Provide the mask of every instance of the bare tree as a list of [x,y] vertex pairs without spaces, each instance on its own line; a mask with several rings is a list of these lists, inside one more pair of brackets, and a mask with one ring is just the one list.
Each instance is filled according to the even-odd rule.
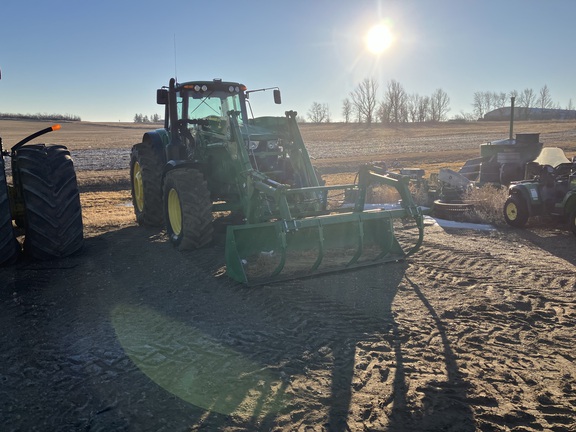
[[428,120],[429,119],[430,105],[430,97],[426,96],[419,98],[418,107],[418,121],[420,122],[424,122]]
[[356,110],[360,121],[364,120],[366,123],[370,124],[374,121],[374,116],[377,103],[376,100],[376,93],[378,89],[378,84],[372,79],[366,77],[350,95],[352,99],[352,103]]
[[486,90],[483,94],[485,102],[485,103],[486,112],[489,112],[493,110],[495,106],[495,102],[494,97],[495,93],[490,92]]
[[388,105],[385,101],[381,101],[378,105],[376,112],[377,119],[382,123],[384,124],[388,124],[391,122],[391,118],[390,109]]
[[430,101],[430,120],[436,122],[443,121],[446,117],[449,110],[450,99],[446,92],[439,88],[431,95]]
[[498,92],[500,93],[495,93],[495,107],[498,108],[502,108],[509,105],[508,104],[509,99],[506,92]]
[[351,101],[347,98],[343,100],[342,113],[345,123],[349,123],[351,120],[352,113],[353,111],[353,107]]
[[570,98],[567,107],[566,105],[566,110],[574,110],[574,105],[572,99]]
[[484,96],[484,92],[475,92],[473,96],[473,111],[477,118],[479,119],[483,118],[484,114],[486,114],[487,110],[486,103]]
[[494,101],[494,108],[498,110],[499,115],[502,116],[505,114],[504,109],[508,106],[509,106],[508,102],[509,100],[507,94],[504,92],[500,92],[498,93],[494,93],[493,97]]
[[524,108],[522,117],[526,120],[530,118],[530,108],[533,107],[536,100],[536,96],[532,88],[526,88],[520,93],[517,105],[520,107]]
[[407,108],[406,104],[407,100],[407,95],[404,89],[400,83],[392,79],[388,84],[385,96],[385,101],[390,113],[390,123],[401,123],[407,121]]
[[526,88],[520,93],[518,103],[519,106],[527,108],[532,108],[534,105],[536,99],[536,95],[534,93],[533,89],[529,88]]
[[329,110],[327,104],[321,104],[317,102],[313,102],[313,103],[307,115],[308,119],[312,122],[315,123],[330,122],[330,117]]
[[419,122],[419,107],[421,96],[415,93],[408,95],[407,100],[407,109],[410,122]]
[[548,109],[553,107],[553,103],[550,92],[549,88],[545,85],[540,89],[539,93],[538,102],[538,106],[543,109]]

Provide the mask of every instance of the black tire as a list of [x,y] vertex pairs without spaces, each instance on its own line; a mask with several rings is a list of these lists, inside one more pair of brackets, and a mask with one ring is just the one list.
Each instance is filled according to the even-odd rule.
[[12,264],[16,261],[20,251],[20,246],[17,240],[12,223],[12,219],[9,199],[9,195],[5,172],[4,159],[0,154],[0,266]]
[[467,214],[471,213],[474,209],[474,205],[471,203],[467,203],[455,201],[451,201],[435,200],[433,203],[433,215],[438,218],[449,220],[460,221],[464,219]]
[[69,152],[65,146],[37,144],[26,146],[18,149],[14,158],[13,168],[17,167],[24,204],[25,233],[24,250],[28,255],[36,259],[44,260],[68,256],[80,250],[83,245],[83,228],[80,198],[72,159]]
[[164,159],[161,148],[150,141],[144,141],[143,143],[134,145],[131,152],[130,169],[131,189],[133,206],[138,225],[155,226],[162,226],[163,222],[162,205],[162,172],[164,165]]
[[509,196],[504,205],[503,212],[506,223],[514,227],[520,228],[526,225],[528,220],[529,216],[528,208],[526,203],[520,196],[516,195]]
[[206,182],[203,177],[202,173],[195,169],[185,168],[169,171],[166,175],[163,189],[164,205],[164,216],[166,223],[167,233],[172,244],[179,250],[190,250],[200,248],[212,242],[213,228],[212,204]]
[[576,207],[570,212],[569,217],[569,225],[572,232],[576,237]]

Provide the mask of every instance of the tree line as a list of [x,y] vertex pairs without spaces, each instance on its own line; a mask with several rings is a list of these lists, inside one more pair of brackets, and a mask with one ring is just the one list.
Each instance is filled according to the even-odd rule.
[[134,123],[158,123],[163,121],[159,114],[154,114],[149,117],[146,115],[141,114],[137,113],[134,117]]
[[50,121],[81,121],[81,118],[79,116],[66,114],[39,114],[41,113],[33,114],[9,113],[0,113],[0,119],[7,120],[20,120],[22,119],[27,120]]
[[[379,85],[374,79],[366,78],[343,100],[341,114],[345,123],[353,122],[370,124],[377,122],[385,124],[415,122],[438,122],[446,120],[450,109],[450,99],[447,93],[441,88],[436,89],[432,94],[423,96],[416,93],[408,93],[398,81],[390,80],[380,97],[378,93]],[[560,105],[554,103],[548,86],[544,85],[538,93],[528,87],[522,91],[513,90],[509,92],[478,91],[474,93],[471,113],[462,112],[453,118],[459,120],[473,120],[482,119],[485,114],[494,110],[510,106],[510,98],[515,97],[515,106],[526,108],[560,109]],[[314,101],[307,114],[307,119],[311,122],[316,123],[331,122],[331,117],[328,105]],[[571,98],[566,110],[574,110]],[[528,114],[529,110],[525,109],[524,113]]]
[[[543,110],[552,109],[562,109],[559,104],[553,101],[550,90],[545,84],[537,93],[532,88],[527,88],[521,91],[513,90],[509,92],[500,92],[480,91],[474,93],[473,108],[473,115],[477,118],[481,118],[488,112],[510,106],[511,97],[515,97],[515,106],[529,109],[534,108],[538,108]],[[574,106],[571,98],[565,110],[574,110]],[[528,116],[529,110],[524,110],[524,114]]]

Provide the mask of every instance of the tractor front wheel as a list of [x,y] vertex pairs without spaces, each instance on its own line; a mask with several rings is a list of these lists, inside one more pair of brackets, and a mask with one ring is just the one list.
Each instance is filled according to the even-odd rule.
[[13,263],[17,258],[20,251],[20,246],[17,240],[12,223],[12,219],[10,205],[8,188],[5,174],[4,159],[0,154],[0,266]]
[[212,218],[212,204],[206,181],[205,181],[201,172],[195,169],[186,168],[169,171],[166,175],[163,188],[164,218],[166,223],[167,233],[172,244],[179,250],[188,250],[201,248],[211,242],[213,234]]
[[511,195],[506,201],[504,205],[504,217],[506,222],[511,226],[520,228],[524,226],[528,221],[529,215],[528,209],[526,203],[521,198],[516,195]]
[[17,166],[24,206],[25,236],[24,249],[27,254],[34,258],[43,260],[64,257],[79,251],[83,245],[83,225],[79,192],[72,159],[66,146],[37,144],[22,147],[17,150],[12,167]]

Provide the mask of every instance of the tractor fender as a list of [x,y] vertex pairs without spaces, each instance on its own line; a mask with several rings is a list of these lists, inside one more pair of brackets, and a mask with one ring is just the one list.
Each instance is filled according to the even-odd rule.
[[171,171],[178,169],[191,168],[198,170],[204,174],[203,164],[196,162],[188,160],[175,160],[171,159],[165,164],[163,169],[161,183],[163,189],[164,181],[165,183],[166,174]]
[[162,155],[162,162],[165,163],[166,161],[166,147],[169,142],[169,137],[168,132],[164,129],[158,129],[144,133],[142,140],[142,142],[150,142],[152,148],[158,153]]
[[574,191],[569,191],[565,196],[563,200],[563,203],[564,215],[570,215],[573,210],[576,209],[576,190],[572,190]]
[[509,196],[518,196],[526,203],[528,212],[531,217],[538,214],[542,203],[541,202],[540,196],[536,183],[519,183],[510,185],[508,192]]
[[196,169],[203,172],[203,164],[194,161],[186,160],[169,160],[164,167],[163,173],[163,177],[170,171],[175,169],[190,168]]

